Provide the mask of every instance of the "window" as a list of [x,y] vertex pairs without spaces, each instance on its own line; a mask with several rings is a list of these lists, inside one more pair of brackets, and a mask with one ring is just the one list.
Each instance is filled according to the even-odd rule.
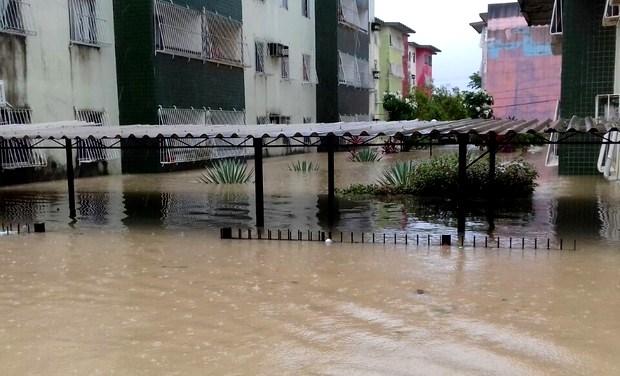
[[317,83],[316,71],[313,62],[312,55],[308,54],[302,54],[302,58],[303,64],[302,78],[303,82]]
[[0,32],[24,35],[34,35],[36,34],[31,15],[30,2],[23,0],[0,0]]
[[99,7],[99,1],[95,0],[69,0],[70,30],[70,38],[73,43],[92,45],[96,46],[111,45],[107,29],[106,20],[102,17],[103,13]]
[[197,11],[162,0],[155,0],[155,6],[156,52],[164,53],[236,66],[245,66],[244,53],[248,46],[243,43],[243,34],[242,23],[226,16],[206,11]]
[[280,7],[284,9],[288,9],[288,0],[279,0],[280,2]]
[[310,18],[310,0],[301,0],[302,2],[302,15],[305,17]]
[[390,75],[391,75],[398,78],[403,78],[405,77],[404,73],[404,69],[402,63],[390,63]]
[[289,57],[282,57],[281,60],[281,78],[285,80],[289,80],[290,78],[289,69],[290,71],[290,64]]
[[265,73],[265,65],[266,47],[266,43],[261,41],[256,41],[255,44],[255,69],[256,73]]
[[431,55],[427,55],[426,57],[425,55],[425,61],[424,61],[426,65],[431,66],[432,66],[432,57]]

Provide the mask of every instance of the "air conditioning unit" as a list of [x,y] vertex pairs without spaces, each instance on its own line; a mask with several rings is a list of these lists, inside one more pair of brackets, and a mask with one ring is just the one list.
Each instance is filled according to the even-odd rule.
[[269,55],[273,57],[288,57],[289,55],[289,50],[288,46],[278,43],[270,42],[269,44],[268,42],[268,47]]
[[0,107],[6,107],[7,103],[6,102],[6,98],[4,85],[4,81],[2,80],[0,80]]

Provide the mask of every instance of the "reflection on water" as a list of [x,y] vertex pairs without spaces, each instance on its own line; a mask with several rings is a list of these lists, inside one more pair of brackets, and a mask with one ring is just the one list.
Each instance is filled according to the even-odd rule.
[[[201,184],[196,181],[197,171],[179,173],[81,179],[76,181],[77,226],[87,228],[105,225],[107,229],[118,231],[150,227],[178,230],[191,229],[205,229],[216,230],[222,227],[252,228],[255,224],[255,201],[253,184],[233,187]],[[576,239],[609,243],[620,241],[620,190],[617,183],[610,183],[599,177],[559,177],[544,167],[542,152],[527,156],[541,171],[540,185],[532,199],[465,202],[463,208],[467,217],[466,231],[469,236],[485,236]],[[405,232],[423,235],[456,234],[458,204],[452,201],[410,197],[406,198],[390,198],[388,203],[378,199],[338,198],[334,230],[345,232]],[[290,171],[287,166],[300,156],[267,159],[265,167],[265,222],[269,228],[312,230],[329,228],[326,188],[327,178],[325,169],[312,173],[301,174]],[[68,222],[66,187],[65,181],[0,188],[0,221],[19,223],[43,221],[62,226]],[[336,154],[336,186],[346,186],[352,183],[370,183],[376,181],[382,168],[395,158],[427,157],[424,151],[387,156],[380,163],[368,164],[346,162],[346,153]],[[325,155],[313,153],[302,157],[324,166]]]

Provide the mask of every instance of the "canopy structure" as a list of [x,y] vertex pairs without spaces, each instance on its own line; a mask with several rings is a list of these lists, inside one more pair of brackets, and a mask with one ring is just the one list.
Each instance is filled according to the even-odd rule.
[[[117,139],[140,138],[244,138],[315,137],[324,137],[330,135],[340,137],[365,136],[389,136],[399,138],[411,135],[443,135],[472,134],[485,135],[540,134],[558,132],[585,131],[577,122],[554,121],[548,120],[538,121],[475,119],[467,119],[455,121],[403,121],[381,122],[339,123],[244,125],[133,125],[101,127],[75,121],[20,125],[8,125],[0,127],[0,139],[22,138],[59,140],[64,139]],[[591,120],[586,122],[586,131],[604,133],[616,125],[599,125]]]
[[[493,181],[495,172],[495,155],[502,144],[513,143],[515,136],[522,134],[533,134],[542,143],[552,144],[571,143],[571,137],[577,134],[588,133],[597,135],[603,143],[620,143],[620,138],[605,137],[608,132],[619,130],[617,121],[602,122],[591,118],[574,118],[569,121],[537,121],[482,119],[467,119],[455,121],[416,121],[292,124],[243,125],[151,125],[97,126],[89,123],[74,121],[37,124],[0,126],[0,140],[27,139],[29,147],[51,148],[62,148],[66,151],[70,217],[76,217],[75,203],[72,148],[82,140],[88,139],[103,140],[118,140],[109,144],[109,148],[121,148],[121,140],[128,139],[140,140],[144,139],[177,140],[198,139],[225,139],[233,147],[247,147],[249,139],[254,150],[255,165],[256,227],[264,227],[263,168],[263,148],[267,146],[278,147],[265,139],[290,138],[318,138],[320,142],[312,141],[307,146],[323,147],[328,156],[328,204],[330,212],[330,227],[334,222],[336,208],[334,166],[334,153],[342,138],[363,137],[365,145],[372,145],[372,140],[383,136],[403,140],[408,136],[420,136],[431,144],[437,139],[445,143],[458,144],[459,156],[459,183],[464,184],[466,179],[467,161],[467,145],[474,142],[472,135],[484,136],[489,158],[489,181]],[[465,215],[463,211],[458,218],[458,236],[465,236]],[[211,147],[206,143],[181,142],[178,147]],[[153,148],[153,143],[145,143],[138,147]],[[44,143],[45,139],[53,142]]]

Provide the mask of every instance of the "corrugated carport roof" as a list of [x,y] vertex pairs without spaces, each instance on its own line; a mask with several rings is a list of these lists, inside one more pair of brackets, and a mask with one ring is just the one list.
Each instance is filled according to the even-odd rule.
[[22,139],[20,138],[57,140],[64,139],[87,139],[170,138],[259,138],[296,137],[317,137],[330,135],[341,136],[394,136],[398,137],[417,134],[422,135],[482,134],[493,133],[500,135],[520,133],[544,133],[572,131],[603,133],[616,126],[596,126],[593,121],[579,123],[571,121],[569,125],[563,121],[536,121],[465,119],[466,120],[435,122],[418,121],[335,123],[244,125],[136,125],[100,127],[74,121],[23,125],[10,125],[0,126],[0,139]]

